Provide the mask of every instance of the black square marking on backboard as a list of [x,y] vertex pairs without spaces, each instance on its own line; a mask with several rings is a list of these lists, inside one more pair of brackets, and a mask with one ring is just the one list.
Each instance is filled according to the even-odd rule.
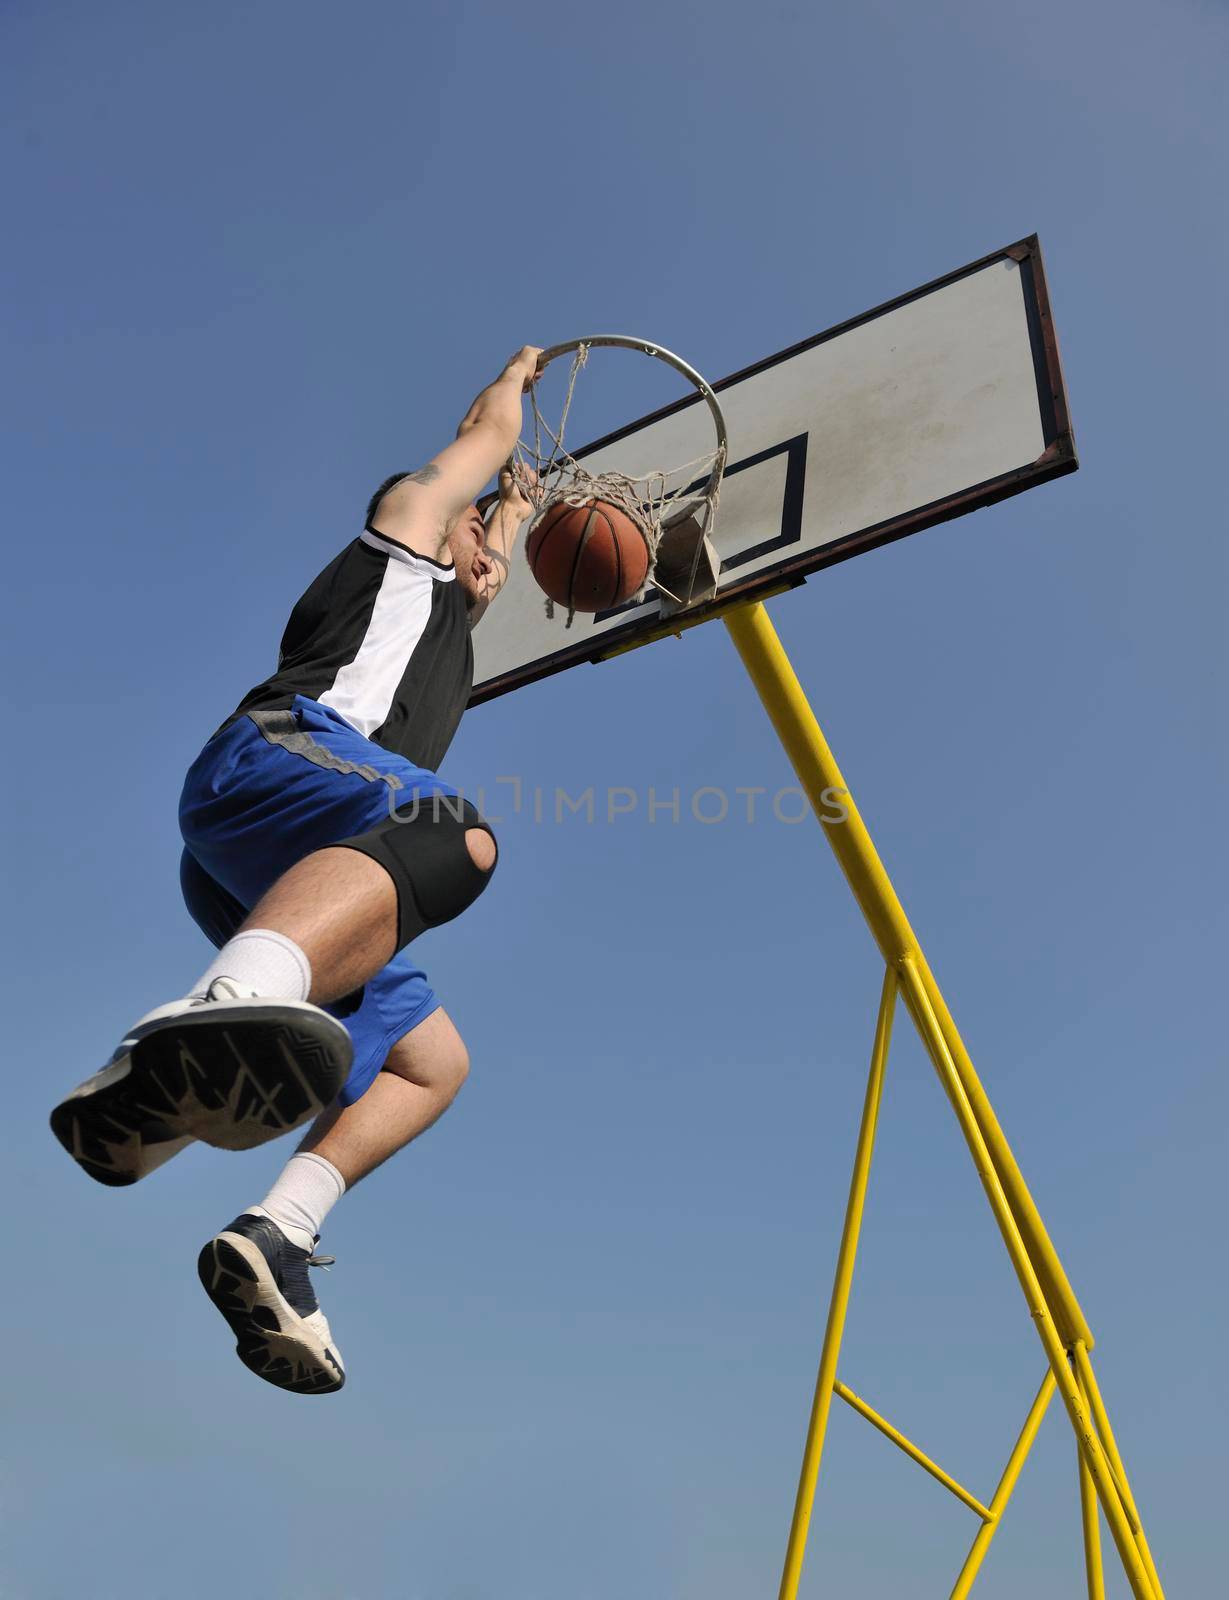
[[[769,447],[728,466],[723,473],[722,483],[738,473],[763,464],[783,454],[787,457],[779,533],[760,543],[721,561],[720,570],[723,574],[771,552],[801,541],[806,459],[808,434],[804,432],[778,444]],[[595,621],[600,623],[651,602],[660,592],[651,585],[642,597],[632,599],[619,606],[595,613]],[[679,498],[700,491],[708,480],[702,477],[686,487]]]

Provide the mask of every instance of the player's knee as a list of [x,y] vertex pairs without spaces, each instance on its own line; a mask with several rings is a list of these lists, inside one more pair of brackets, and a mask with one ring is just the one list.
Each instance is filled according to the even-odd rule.
[[463,1041],[457,1036],[442,1059],[439,1074],[441,1091],[446,1094],[449,1102],[454,1099],[467,1079],[470,1069],[470,1058],[468,1050]]
[[384,1069],[429,1092],[441,1107],[446,1107],[456,1096],[468,1076],[470,1063],[468,1050],[451,1020],[442,1009],[437,1009],[421,1024],[391,1047],[385,1062]]
[[494,867],[497,855],[496,845],[492,834],[488,831],[478,828],[471,828],[466,830],[465,841],[470,856],[475,865],[484,872],[489,873]]
[[373,857],[391,876],[398,896],[398,949],[426,930],[450,921],[467,909],[485,888],[497,861],[498,849],[489,826],[469,801],[449,796],[416,797],[368,833],[343,842],[347,846]]
[[454,1030],[452,1036],[435,1043],[428,1060],[419,1062],[410,1078],[433,1096],[439,1106],[446,1107],[452,1103],[469,1075],[470,1059],[467,1047]]

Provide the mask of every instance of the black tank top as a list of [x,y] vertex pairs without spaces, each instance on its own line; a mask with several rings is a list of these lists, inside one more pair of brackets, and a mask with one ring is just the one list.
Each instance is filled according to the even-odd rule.
[[466,597],[453,569],[407,548],[368,527],[319,574],[294,607],[282,638],[277,671],[247,694],[230,720],[251,710],[289,707],[297,694],[323,703],[375,743],[402,754],[419,766],[435,771],[451,743],[472,688],[473,657]]

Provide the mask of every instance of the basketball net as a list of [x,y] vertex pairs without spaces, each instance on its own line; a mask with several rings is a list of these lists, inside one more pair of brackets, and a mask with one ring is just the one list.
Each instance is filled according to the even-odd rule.
[[[529,388],[532,414],[532,439],[520,438],[513,452],[514,467],[533,468],[538,481],[531,485],[523,471],[517,474],[519,486],[535,507],[526,534],[526,549],[533,529],[557,505],[581,508],[596,500],[610,504],[627,516],[644,538],[649,557],[645,580],[631,603],[641,603],[651,587],[662,595],[664,608],[673,612],[711,596],[716,580],[716,559],[710,541],[719,502],[721,470],[725,465],[726,447],[723,441],[713,451],[673,468],[652,468],[638,475],[614,471],[592,472],[567,451],[564,439],[579,372],[587,363],[591,345],[581,341],[574,353],[559,424],[553,429],[540,412],[536,383]],[[713,569],[711,582],[697,583],[706,559]],[[546,617],[554,619],[555,602],[544,596]],[[576,609],[569,606],[564,627],[571,627]],[[662,557],[665,550],[672,556],[668,563]]]

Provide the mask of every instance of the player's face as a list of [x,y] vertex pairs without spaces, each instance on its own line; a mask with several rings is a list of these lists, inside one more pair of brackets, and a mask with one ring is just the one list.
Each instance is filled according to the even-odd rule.
[[455,565],[456,580],[461,586],[471,607],[479,599],[486,576],[493,570],[493,564],[485,548],[486,530],[484,521],[476,505],[470,505],[456,520],[449,535],[449,547]]

